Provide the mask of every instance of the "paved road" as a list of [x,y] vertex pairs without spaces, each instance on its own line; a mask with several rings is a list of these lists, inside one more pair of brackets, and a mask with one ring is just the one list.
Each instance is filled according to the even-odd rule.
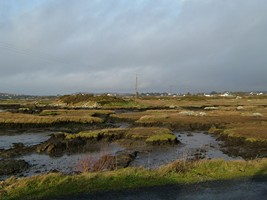
[[55,200],[117,200],[192,200],[190,199],[199,200],[205,200],[209,199],[216,200],[234,200],[238,199],[243,200],[267,200],[267,177],[261,177],[263,178],[258,178],[229,181],[216,181],[197,184],[183,185],[173,185],[161,186],[145,188],[134,189],[119,191],[111,191],[101,192],[90,194],[82,194],[82,195],[57,198]]

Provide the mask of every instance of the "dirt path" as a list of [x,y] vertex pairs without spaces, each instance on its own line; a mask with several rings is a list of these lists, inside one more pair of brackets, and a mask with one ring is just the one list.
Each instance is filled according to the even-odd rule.
[[240,180],[222,181],[216,181],[197,184],[185,185],[173,185],[161,186],[145,188],[134,189],[119,191],[111,191],[101,192],[90,194],[86,194],[75,196],[64,197],[58,198],[54,198],[54,200],[109,200],[173,200],[177,199],[182,200],[192,200],[190,199],[199,200],[215,199],[218,200],[234,200],[238,199],[247,200],[253,199],[254,200],[261,200],[266,199],[267,195],[267,175],[266,177],[247,179]]

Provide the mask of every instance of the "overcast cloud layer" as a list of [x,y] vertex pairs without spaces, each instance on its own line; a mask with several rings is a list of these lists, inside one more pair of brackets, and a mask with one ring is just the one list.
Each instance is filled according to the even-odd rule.
[[140,92],[155,91],[166,92],[172,84],[174,92],[197,92],[224,91],[229,90],[234,91],[267,90],[267,0],[136,0],[132,1],[126,0],[55,0],[0,0],[0,92],[35,94],[62,94],[78,92],[134,92],[135,84],[135,73],[139,76]]

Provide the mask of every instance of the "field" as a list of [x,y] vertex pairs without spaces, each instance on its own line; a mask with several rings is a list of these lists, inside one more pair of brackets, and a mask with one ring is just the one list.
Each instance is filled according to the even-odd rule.
[[[0,190],[7,199],[22,199],[27,195],[27,199],[34,199],[59,196],[65,194],[87,193],[102,190],[110,190],[170,184],[184,184],[214,180],[266,175],[267,139],[267,96],[217,97],[191,96],[181,97],[141,97],[137,99],[130,97],[118,97],[83,95],[68,95],[56,99],[16,100],[1,100],[0,105],[0,135],[3,147],[0,151],[0,175],[2,180]],[[65,164],[60,165],[52,163],[55,159],[58,164],[63,158],[67,160]],[[14,137],[22,138],[22,142],[14,140]],[[24,135],[29,138],[27,142],[23,142]],[[32,136],[40,134],[40,139]],[[63,167],[68,164],[68,171]],[[7,164],[11,170],[6,170]],[[18,176],[27,176],[19,179]],[[51,162],[47,166],[45,162]]]

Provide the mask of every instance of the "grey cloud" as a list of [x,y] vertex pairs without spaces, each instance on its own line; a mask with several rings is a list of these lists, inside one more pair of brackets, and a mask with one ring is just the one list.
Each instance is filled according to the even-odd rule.
[[263,76],[267,73],[266,62],[267,39],[267,3],[263,0],[190,0],[176,1],[172,0],[164,1],[127,1],[123,0],[99,1],[62,1],[40,1],[34,4],[30,1],[20,9],[14,6],[19,0],[9,4],[5,2],[1,9],[0,32],[0,91],[6,91],[32,94],[52,94],[82,91],[102,92],[106,91],[123,92],[134,92],[135,73],[139,75],[141,91],[167,91],[171,84],[176,92],[189,92],[220,90],[266,90],[267,79]]

